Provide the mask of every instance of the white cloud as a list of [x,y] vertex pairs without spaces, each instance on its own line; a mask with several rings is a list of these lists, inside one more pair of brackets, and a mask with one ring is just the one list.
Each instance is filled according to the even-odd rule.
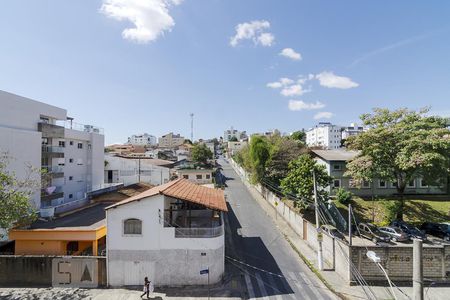
[[139,43],[147,43],[156,40],[159,36],[163,35],[165,31],[171,31],[171,30],[175,24],[174,20],[169,13],[169,8],[174,5],[179,5],[184,0],[150,0],[146,1],[140,0],[103,0],[103,3],[100,9],[100,12],[111,18],[121,21],[127,21],[132,23],[134,27],[124,29],[122,33],[122,38]]
[[235,27],[236,33],[230,40],[230,45],[234,47],[238,45],[239,41],[244,40],[252,40],[255,45],[261,44],[263,46],[272,46],[275,38],[273,34],[266,32],[270,27],[270,22],[263,20],[256,20],[246,23],[240,23]]
[[318,112],[318,113],[314,115],[314,119],[316,120],[321,119],[329,119],[334,116],[334,114],[330,112]]
[[306,91],[304,90],[300,84],[296,84],[285,87],[281,90],[280,94],[287,97],[294,96],[299,96],[303,95]]
[[301,100],[289,100],[288,106],[289,110],[293,111],[310,110],[320,109],[325,107],[326,106],[322,103],[318,101],[317,101],[314,103],[307,103]]
[[275,89],[280,88],[283,86],[281,82],[270,82],[272,83],[268,83],[267,86],[267,87]]
[[280,55],[291,59],[295,61],[299,61],[303,59],[302,58],[301,54],[297,52],[291,48],[285,48],[278,54]]
[[291,78],[287,78],[283,77],[285,78],[280,78],[279,81],[269,83],[266,85],[267,87],[275,89],[283,87],[290,85],[294,83],[294,80],[290,79]]
[[333,72],[331,72],[325,71],[321,73],[316,75],[315,78],[319,80],[320,84],[321,85],[325,87],[331,88],[348,89],[353,88],[359,86],[359,84],[355,82],[353,82],[350,78],[333,74]]

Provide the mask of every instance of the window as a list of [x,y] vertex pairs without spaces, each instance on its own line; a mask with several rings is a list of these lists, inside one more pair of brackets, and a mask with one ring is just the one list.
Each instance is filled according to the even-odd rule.
[[341,185],[341,180],[339,179],[334,179],[333,183],[333,187],[335,188],[339,188]]
[[73,141],[70,141],[69,144],[70,145],[72,146],[74,143]]
[[382,180],[379,180],[379,188],[386,188],[387,186],[386,181]]
[[187,175],[183,175],[184,180],[185,179],[188,179],[190,177]]
[[205,177],[206,179],[210,179],[210,174],[206,174]]
[[333,164],[333,170],[341,170],[341,165],[337,164]]
[[72,199],[73,198],[73,194],[69,194],[69,199]]
[[420,179],[420,187],[428,187],[428,184],[425,179],[421,178]]
[[69,181],[72,181],[73,180],[73,176],[69,176]]
[[66,247],[67,251],[68,256],[73,254],[79,250],[79,246],[78,241],[71,241],[69,242],[68,242]]
[[73,163],[73,158],[70,158],[69,161],[69,163]]
[[411,179],[408,183],[407,187],[410,188],[415,188],[415,180],[413,179],[412,181]]
[[79,149],[83,149],[83,144],[82,143],[78,143],[77,148]]
[[365,188],[370,188],[371,186],[371,185],[369,181],[365,181],[365,179],[362,184],[362,187]]
[[59,141],[59,147],[65,147],[65,141]]
[[197,174],[199,175],[196,175],[196,179],[202,179],[202,175],[201,174]]
[[392,186],[390,187],[397,188],[398,184],[397,180],[396,182],[392,182],[391,185]]
[[123,229],[124,235],[141,235],[142,233],[142,221],[138,219],[126,219],[123,224],[124,228]]

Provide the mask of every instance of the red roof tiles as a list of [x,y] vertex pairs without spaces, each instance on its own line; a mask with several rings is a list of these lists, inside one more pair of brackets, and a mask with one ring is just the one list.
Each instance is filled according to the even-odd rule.
[[228,212],[223,191],[198,185],[191,182],[185,179],[176,179],[178,180],[171,181],[167,183],[153,188],[114,204],[106,208],[107,209],[119,206],[127,203],[132,202],[156,195],[160,194],[201,205],[211,209]]

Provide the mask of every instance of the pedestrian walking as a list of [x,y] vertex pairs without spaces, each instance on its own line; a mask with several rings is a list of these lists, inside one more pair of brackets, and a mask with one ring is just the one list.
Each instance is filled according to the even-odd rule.
[[151,283],[148,279],[148,277],[145,277],[144,282],[143,292],[145,292],[140,296],[141,298],[145,295],[147,295],[147,299],[149,299],[150,287],[150,283]]

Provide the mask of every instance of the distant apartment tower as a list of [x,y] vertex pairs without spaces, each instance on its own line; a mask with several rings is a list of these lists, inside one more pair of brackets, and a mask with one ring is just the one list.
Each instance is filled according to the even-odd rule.
[[233,139],[234,138],[236,138],[237,141],[240,141],[242,139],[247,137],[246,131],[238,131],[232,127],[229,129],[224,131],[223,142],[227,142]]
[[135,135],[133,135],[129,137],[128,138],[128,144],[134,145],[149,146],[156,146],[157,144],[157,138],[154,136],[147,133],[143,133],[145,134]]
[[185,138],[183,137],[179,134],[174,134],[171,132],[167,134],[160,137],[158,143],[160,148],[174,148],[184,144]]
[[363,126],[359,126],[359,125],[355,123],[351,123],[350,126],[346,127],[343,128],[342,133],[342,139],[346,139],[351,136],[357,135],[365,131],[365,129]]
[[306,131],[306,144],[311,147],[322,147],[325,149],[337,149],[341,147],[342,132],[341,134],[342,126],[333,125],[328,122],[320,122],[319,124],[312,128]]
[[72,118],[67,118],[67,110],[6,92],[0,90],[0,152],[6,152],[9,158],[8,169],[14,172],[19,179],[25,179],[31,167],[37,170],[42,170],[46,172],[41,176],[40,172],[35,172],[37,180],[41,182],[41,189],[35,193],[32,200],[42,216],[51,215],[58,209],[64,210],[70,208],[86,199],[86,193],[102,186],[104,179],[104,137],[102,129],[89,125],[83,125],[75,123]]

